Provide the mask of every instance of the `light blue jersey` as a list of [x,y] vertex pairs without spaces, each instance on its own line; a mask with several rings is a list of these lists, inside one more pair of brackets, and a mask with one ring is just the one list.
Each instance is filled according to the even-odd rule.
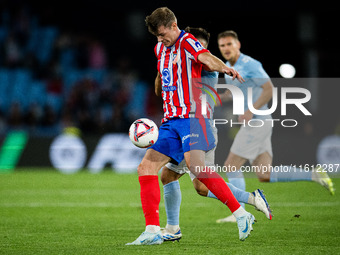
[[[241,83],[236,79],[234,80],[229,76],[225,74],[227,84],[231,84],[236,86],[242,90],[245,99],[244,103],[244,107],[245,111],[248,110],[248,105],[247,101],[248,95],[248,88],[251,87],[253,95],[252,97],[253,103],[257,101],[261,94],[263,89],[260,87],[270,79],[268,75],[263,68],[260,62],[246,55],[241,53],[233,68],[238,71],[241,76],[245,79],[245,83]],[[254,119],[270,119],[272,115],[254,115]],[[266,104],[258,110],[268,110],[268,105]],[[229,67],[231,67],[230,63],[227,60],[226,65]]]
[[[203,69],[201,73],[201,79],[203,84],[206,84],[213,88],[216,92],[216,85],[218,82],[218,72],[212,72],[206,71]],[[202,90],[202,94],[206,94],[206,98],[207,102],[209,105],[209,112],[210,110],[209,116],[212,120],[216,99],[216,95],[214,91],[210,91],[212,90],[206,86],[203,85],[204,90]]]

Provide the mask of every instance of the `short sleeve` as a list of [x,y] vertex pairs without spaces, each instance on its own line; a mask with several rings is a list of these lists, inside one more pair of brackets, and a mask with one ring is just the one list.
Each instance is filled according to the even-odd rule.
[[270,80],[270,78],[269,76],[264,69],[261,63],[257,61],[253,61],[251,62],[250,62],[248,67],[249,69],[249,75],[253,81],[257,86],[262,86],[262,85]]
[[192,55],[196,62],[198,62],[198,55],[205,52],[209,52],[209,50],[205,49],[197,39],[193,37],[188,37],[190,38],[185,39],[183,43],[183,47]]

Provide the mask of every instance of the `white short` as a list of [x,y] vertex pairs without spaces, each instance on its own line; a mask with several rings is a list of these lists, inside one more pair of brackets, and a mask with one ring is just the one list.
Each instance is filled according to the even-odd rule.
[[[178,165],[171,163],[167,163],[165,166],[169,169],[179,174],[184,174],[190,172],[187,166],[186,165],[185,159],[183,159]],[[205,163],[207,166],[211,166],[214,165],[215,159],[215,154],[216,146],[214,148],[210,150],[205,153]],[[215,143],[217,146],[218,141],[217,132],[217,128],[215,127],[213,127],[214,135],[215,139]]]
[[237,134],[231,147],[230,151],[235,154],[249,160],[251,164],[255,160],[257,156],[267,151],[271,156],[273,156],[271,140],[272,130],[272,123],[269,121],[264,121],[264,126],[260,127],[241,126],[241,127]]

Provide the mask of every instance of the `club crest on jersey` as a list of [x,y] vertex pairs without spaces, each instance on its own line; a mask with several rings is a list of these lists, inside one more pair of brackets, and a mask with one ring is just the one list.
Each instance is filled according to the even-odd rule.
[[173,63],[174,65],[178,63],[177,62],[179,61],[179,55],[178,54],[174,54],[173,59],[174,57]]

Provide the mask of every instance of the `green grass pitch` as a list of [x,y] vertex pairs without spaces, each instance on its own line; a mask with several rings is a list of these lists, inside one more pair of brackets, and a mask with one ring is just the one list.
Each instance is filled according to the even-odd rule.
[[[252,191],[257,188],[263,189],[272,208],[274,216],[272,221],[266,219],[264,215],[249,206],[245,207],[257,218],[252,235],[243,242],[238,240],[238,229],[235,223],[216,224],[216,219],[228,216],[228,209],[218,201],[196,195],[188,176],[183,176],[180,182],[182,193],[182,201],[180,221],[183,237],[180,242],[167,242],[157,246],[125,246],[125,243],[130,242],[137,238],[145,228],[143,214],[140,202],[138,178],[136,174],[119,175],[109,171],[94,175],[85,171],[71,175],[64,175],[50,169],[21,169],[12,173],[0,175],[0,254],[161,254],[333,254],[340,254],[340,190],[333,197],[321,186],[312,182],[273,183],[261,183],[255,178],[246,178],[247,190]],[[160,204],[160,216],[161,226],[165,226],[166,220],[163,198]],[[340,178],[333,178],[335,188],[340,187]]]

